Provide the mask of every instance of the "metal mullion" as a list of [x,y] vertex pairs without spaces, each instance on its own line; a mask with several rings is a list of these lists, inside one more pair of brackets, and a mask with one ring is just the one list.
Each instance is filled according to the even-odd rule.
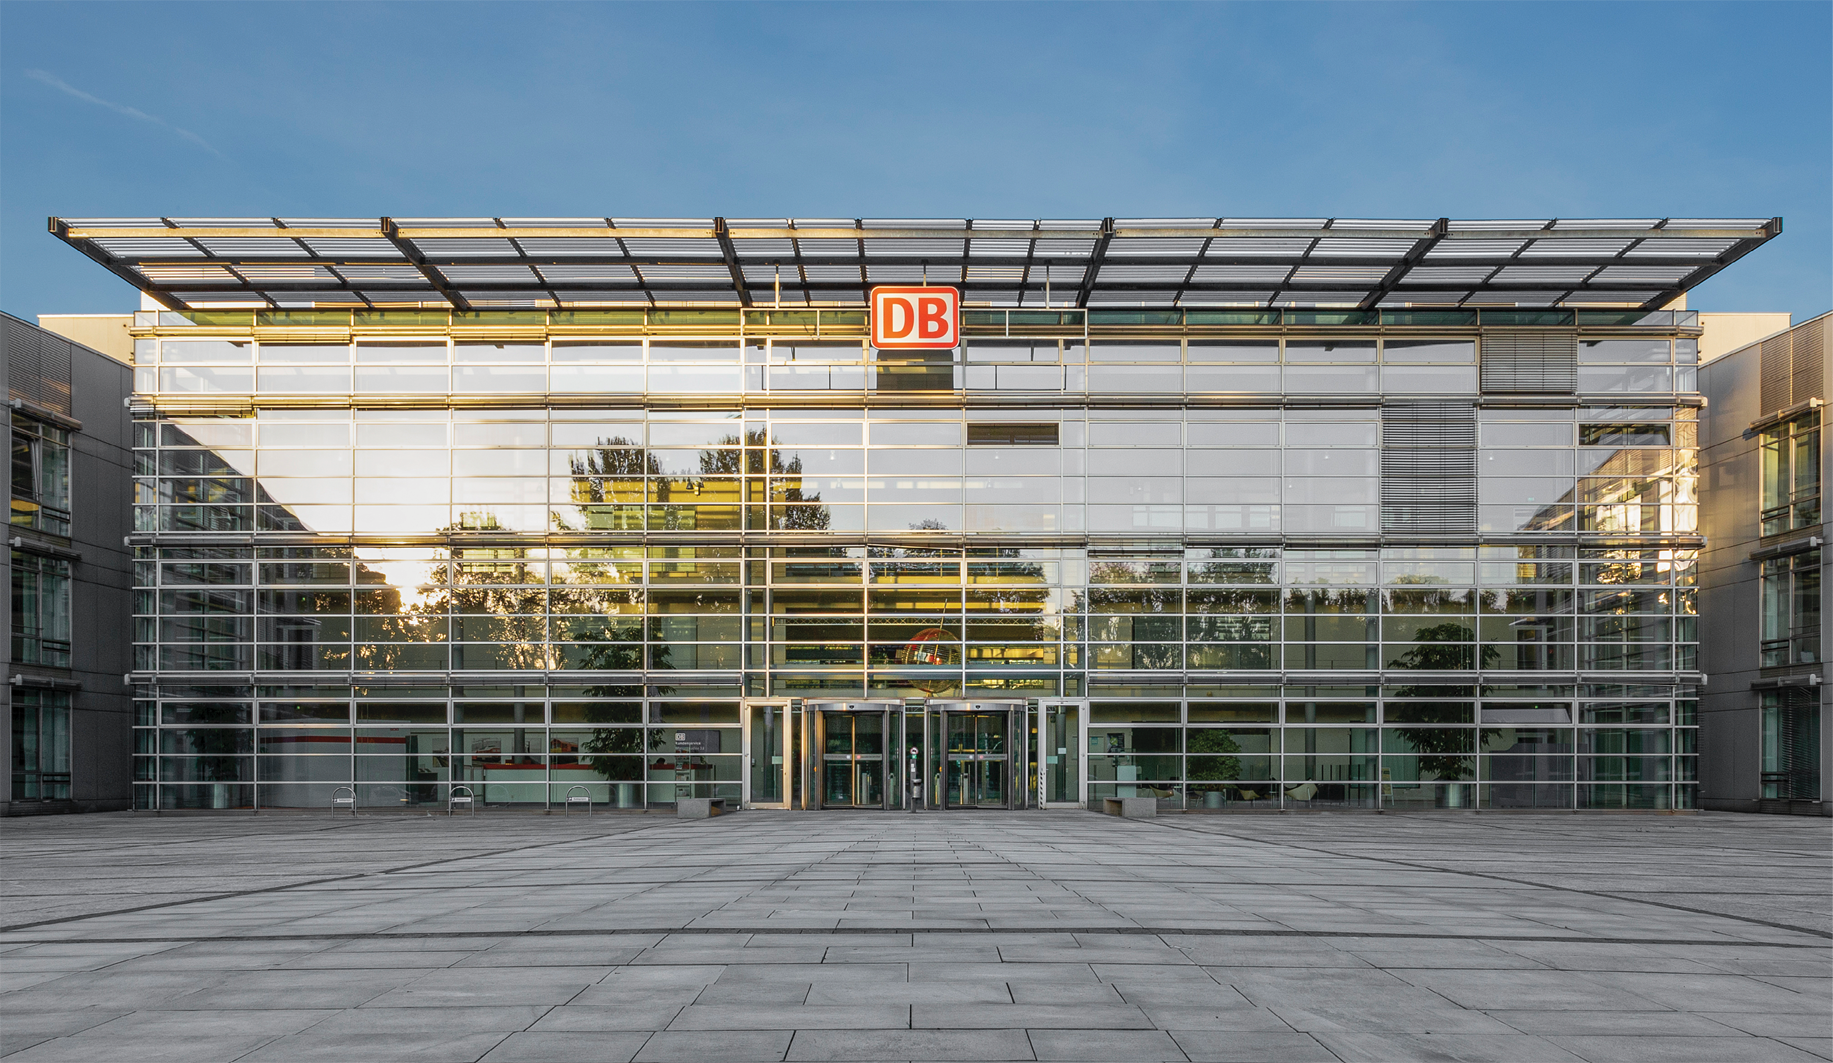
[[408,239],[402,237],[397,227],[391,218],[381,218],[382,230],[384,235],[433,286],[438,293],[449,301],[453,308],[468,312],[473,308],[457,290],[450,287],[447,280]]
[[[515,237],[507,237],[508,241],[518,254],[520,263],[542,282],[544,286],[548,284],[547,278],[540,272],[537,260],[531,258],[523,247]],[[559,307],[560,303],[557,292],[550,287],[544,287],[543,290],[553,303],[555,308]],[[497,221],[499,228],[507,228],[499,217]]]
[[[1688,273],[1672,286],[1662,289],[1660,293],[1642,304],[1640,309],[1651,310],[1660,308],[1730,265],[1766,241],[1747,238],[1735,242],[1732,246],[1705,264]],[[1767,239],[1779,234],[1781,230],[1781,218],[1776,218],[1770,223],[1775,232]]]
[[257,288],[247,277],[234,267],[224,262],[223,268],[242,281],[243,285],[266,302],[270,308],[278,309],[278,304],[266,290],[264,286]]
[[966,219],[966,235],[963,239],[962,246],[962,263],[960,269],[959,284],[961,289],[965,294],[968,277],[968,272],[971,260],[970,254],[973,219]]
[[374,309],[374,303],[370,300],[361,291],[357,290],[354,284],[346,277],[341,274],[330,263],[318,263],[347,287],[340,290],[348,291],[362,301],[363,305],[369,309]]
[[[1519,264],[1522,253],[1534,242],[1534,238],[1523,239],[1515,250],[1505,261],[1497,265],[1492,269],[1455,304],[1462,308],[1476,293],[1487,289],[1495,280],[1501,271],[1510,265]],[[1541,231],[1551,231],[1559,219],[1554,218],[1548,220]]]
[[[353,282],[337,270],[333,262],[320,255],[299,237],[290,237],[293,243],[309,256],[313,264],[324,268],[344,286],[340,290],[347,291],[361,299],[366,308],[374,309],[374,304],[356,288]],[[271,218],[278,229],[285,230],[289,227],[278,217]],[[247,260],[242,260],[245,265]]]
[[[1283,280],[1276,282],[1268,296],[1266,305],[1270,308],[1275,306],[1282,292],[1291,287],[1297,270],[1304,264],[1302,255],[1300,261],[1293,264],[1288,269]],[[1315,239],[1310,247],[1315,247],[1317,242]]]
[[644,277],[639,267],[632,263],[629,267],[637,278],[637,282],[648,301],[649,307],[653,309],[657,303],[655,290],[650,283]]
[[[1276,284],[1268,297],[1266,305],[1270,308],[1276,305],[1281,294],[1292,287],[1297,270],[1310,262],[1310,257],[1317,247],[1323,237],[1319,235],[1312,237],[1310,242],[1288,271],[1284,280]],[[1325,220],[1322,230],[1329,230],[1335,218]]]
[[[1033,238],[1026,240],[1027,248],[1020,278],[1020,302],[1022,307],[1029,292],[1031,272],[1035,262],[1037,240]],[[1031,232],[1035,233],[1042,223],[1034,222]]]
[[741,307],[748,308],[752,306],[749,291],[724,217],[715,217],[714,222],[715,234],[721,250],[724,262],[730,274],[732,283],[739,298]]
[[1086,271],[1079,288],[1075,304],[1076,308],[1086,308],[1115,232],[1115,221],[1111,217],[1103,219],[1100,230],[1087,262]]
[[[267,302],[270,308],[277,308],[277,304],[265,291],[257,290],[244,274],[227,260],[223,259],[198,241],[196,237],[184,236],[183,241],[193,247],[209,261],[217,265],[239,281],[243,287]],[[170,225],[169,219],[163,219]]]
[[[1183,297],[1193,281],[1196,272],[1213,241],[1214,237],[1206,237],[1198,249],[1190,266],[1173,297],[1173,304],[1181,307]],[[1214,224],[1218,229],[1223,219],[1218,218]]]
[[[864,235],[859,235],[856,240],[859,258],[859,270],[862,300],[870,302],[870,283],[866,263],[865,240]],[[855,229],[863,233],[863,219],[855,219]]]
[[[803,296],[804,305],[806,306],[808,291],[808,279],[799,239],[792,235],[790,239],[792,255],[792,264],[797,271],[798,287]],[[790,232],[795,232],[792,219]]]
[[605,220],[615,242],[624,256],[622,263],[630,268],[645,296],[648,309],[653,309],[656,304],[656,297],[638,267],[631,259],[629,248],[623,237],[616,229],[615,222],[609,218]]
[[1449,228],[1449,218],[1440,218],[1433,224],[1430,235],[1419,240],[1389,271],[1361,303],[1359,309],[1373,309],[1404,280],[1410,270],[1443,240]]

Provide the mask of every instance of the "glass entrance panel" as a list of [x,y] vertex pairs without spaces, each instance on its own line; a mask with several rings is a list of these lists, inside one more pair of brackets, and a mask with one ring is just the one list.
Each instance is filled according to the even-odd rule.
[[883,808],[885,804],[884,736],[885,716],[883,712],[823,711],[822,718],[821,803],[823,808]]
[[947,807],[972,808],[1005,808],[1010,806],[1010,763],[1008,739],[1012,713],[1008,710],[952,710],[945,713],[947,772],[945,783]]
[[787,707],[783,705],[757,704],[751,706],[749,746],[750,758],[750,802],[755,805],[781,805],[784,801],[785,753],[784,748],[787,724]]
[[1080,800],[1080,779],[1078,751],[1080,747],[1078,706],[1071,704],[1049,704],[1044,707],[1043,733],[1041,737],[1041,755],[1044,778],[1044,800],[1048,803],[1077,804]]

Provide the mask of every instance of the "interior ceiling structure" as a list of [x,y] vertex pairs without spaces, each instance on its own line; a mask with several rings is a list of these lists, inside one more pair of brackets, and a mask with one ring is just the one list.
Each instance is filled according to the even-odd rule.
[[1782,219],[1555,219],[1495,221],[1229,218],[1084,220],[681,218],[375,218],[50,218],[51,232],[170,309],[449,306],[458,310],[662,305],[799,306],[864,305],[868,288],[880,284],[952,284],[969,305],[1025,307],[1612,305],[1657,309],[1782,232]]

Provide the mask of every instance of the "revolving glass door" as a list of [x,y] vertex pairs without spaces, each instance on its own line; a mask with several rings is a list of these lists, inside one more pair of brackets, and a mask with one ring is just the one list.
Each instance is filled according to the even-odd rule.
[[881,706],[870,706],[819,709],[817,743],[820,753],[817,784],[821,809],[883,809],[894,806],[887,789],[887,756],[885,740],[891,713]]
[[944,809],[1011,809],[1024,807],[1023,750],[1023,705],[977,702],[932,702],[930,774],[935,794],[928,807]]

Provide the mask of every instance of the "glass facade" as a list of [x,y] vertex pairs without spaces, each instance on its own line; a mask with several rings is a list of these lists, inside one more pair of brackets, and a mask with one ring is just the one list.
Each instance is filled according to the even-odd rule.
[[[1163,808],[1674,808],[1695,803],[1697,415],[1690,320],[1592,311],[966,311],[962,348],[882,359],[865,344],[862,311],[608,310],[149,313],[136,331],[136,775],[140,808],[324,807],[342,786],[364,807],[442,805],[460,784],[486,805],[558,808],[575,790],[611,807],[666,807],[681,797],[882,808],[897,774],[879,759],[901,728],[934,804],[1008,807],[1152,795]],[[1500,328],[1545,328],[1571,345],[1576,384],[1561,391],[1486,390],[1485,346]],[[894,706],[873,717],[815,715],[828,702]]]

